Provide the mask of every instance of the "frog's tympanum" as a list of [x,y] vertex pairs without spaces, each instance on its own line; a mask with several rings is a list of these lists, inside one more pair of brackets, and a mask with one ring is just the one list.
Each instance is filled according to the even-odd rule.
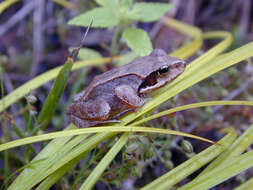
[[135,110],[143,105],[148,99],[147,95],[157,89],[172,81],[184,71],[186,63],[183,60],[173,57],[168,56],[163,50],[155,49],[150,55],[138,58],[131,63],[115,68],[95,77],[86,90],[83,91],[75,96],[72,103],[67,108],[67,115],[74,124],[79,127],[87,127],[103,123],[118,122],[117,118],[127,112]]

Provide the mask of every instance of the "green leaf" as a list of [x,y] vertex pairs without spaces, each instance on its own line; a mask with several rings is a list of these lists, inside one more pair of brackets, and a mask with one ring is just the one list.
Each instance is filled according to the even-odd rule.
[[115,16],[117,17],[119,10],[119,0],[96,0],[97,3],[105,8],[106,8],[112,11]]
[[133,28],[127,28],[123,33],[122,37],[126,42],[129,47],[138,55],[143,56],[150,54],[150,53],[152,50],[152,45],[148,35],[144,30]]
[[81,48],[79,51],[78,58],[82,60],[90,60],[95,59],[102,58],[101,54],[98,52],[92,49],[86,48]]
[[143,22],[152,22],[157,20],[161,17],[172,7],[170,4],[162,3],[136,3],[132,11],[136,13],[137,11],[139,15],[138,19],[137,17],[132,17],[132,19],[137,20]]
[[102,8],[96,8],[89,11],[74,18],[67,23],[71,25],[82,26],[89,26],[90,23],[93,18],[93,23],[92,27],[95,28],[104,28],[117,25],[119,22],[118,18],[116,17],[110,9],[101,7]]

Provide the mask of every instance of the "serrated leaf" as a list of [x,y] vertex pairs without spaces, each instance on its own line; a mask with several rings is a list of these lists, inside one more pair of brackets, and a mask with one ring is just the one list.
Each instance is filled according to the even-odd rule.
[[93,59],[102,58],[101,54],[98,52],[92,49],[86,48],[81,48],[79,51],[78,58],[82,60],[89,60]]
[[152,22],[157,20],[161,17],[172,7],[170,4],[162,3],[136,3],[132,11],[134,12],[138,12],[139,15],[137,19],[137,17],[132,17],[132,19],[137,20],[143,22]]
[[100,7],[91,10],[74,18],[67,23],[71,25],[82,26],[86,26],[86,28],[90,24],[92,19],[93,19],[93,23],[92,27],[95,28],[104,28],[117,25],[119,22],[118,18],[116,17],[115,16],[111,10],[107,8]]
[[122,37],[126,42],[129,47],[138,55],[143,56],[150,54],[150,53],[152,50],[152,45],[148,35],[144,30],[133,28],[127,28],[123,33]]

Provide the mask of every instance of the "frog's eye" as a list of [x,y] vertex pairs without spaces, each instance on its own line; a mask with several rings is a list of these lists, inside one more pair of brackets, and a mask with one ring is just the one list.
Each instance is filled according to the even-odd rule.
[[169,72],[170,68],[169,70],[169,66],[165,65],[163,66],[161,66],[158,71],[158,75],[160,75],[160,76],[165,74]]

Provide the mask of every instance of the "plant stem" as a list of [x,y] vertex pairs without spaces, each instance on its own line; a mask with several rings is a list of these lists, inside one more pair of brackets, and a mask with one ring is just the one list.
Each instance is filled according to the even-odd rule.
[[122,27],[119,25],[116,29],[114,33],[113,39],[112,42],[110,49],[110,54],[112,55],[116,55],[118,52],[117,44],[121,31]]

